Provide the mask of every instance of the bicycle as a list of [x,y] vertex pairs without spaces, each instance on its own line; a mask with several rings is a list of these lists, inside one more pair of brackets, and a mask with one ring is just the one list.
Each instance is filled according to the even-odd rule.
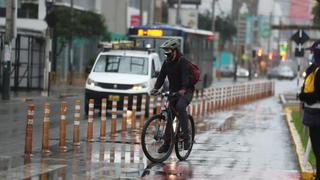
[[[158,114],[153,116],[145,122],[142,130],[141,137],[141,143],[143,152],[150,161],[158,163],[165,161],[171,154],[175,146],[175,150],[177,158],[182,161],[187,159],[191,152],[194,140],[195,132],[194,121],[192,116],[188,114],[188,129],[189,143],[190,145],[188,149],[184,150],[184,140],[182,137],[182,131],[180,127],[180,122],[177,117],[178,117],[176,111],[170,106],[168,98],[171,96],[172,98],[180,94],[174,93],[164,92],[166,93],[160,93],[162,98],[161,107],[161,112]],[[158,153],[159,147],[163,144],[165,140],[165,136],[171,139],[168,151],[164,153]],[[167,125],[171,126],[170,133],[165,135],[165,129]]]

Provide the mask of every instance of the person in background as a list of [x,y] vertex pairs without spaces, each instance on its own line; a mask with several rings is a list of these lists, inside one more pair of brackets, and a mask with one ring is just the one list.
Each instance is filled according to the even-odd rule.
[[320,69],[320,40],[318,40],[313,43],[311,47],[306,48],[311,51],[313,56],[313,60],[312,64],[308,67],[306,71],[306,75],[304,81],[301,91],[298,96],[303,103],[303,108],[304,112],[303,117],[303,124],[309,127],[309,134],[312,146],[313,151],[316,159],[316,175],[315,180],[320,180]]

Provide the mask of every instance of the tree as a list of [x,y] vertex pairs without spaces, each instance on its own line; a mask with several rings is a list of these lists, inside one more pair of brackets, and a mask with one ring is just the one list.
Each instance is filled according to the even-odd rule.
[[[73,15],[71,19],[71,13],[70,8],[66,7],[60,7],[56,6],[52,12],[50,12],[50,16],[47,17],[51,24],[53,29],[53,34],[54,44],[53,42],[54,49],[54,53],[53,57],[54,61],[55,61],[65,47],[68,41],[74,37],[87,38],[98,38],[106,40],[110,40],[110,35],[108,32],[104,22],[104,18],[100,15],[93,12],[76,10],[73,10]],[[58,47],[57,46],[57,40],[62,44]]]
[[228,16],[224,18],[217,16],[215,22],[215,27],[217,32],[219,32],[220,36],[219,49],[222,50],[224,49],[224,45],[225,45],[227,41],[231,41],[234,36],[236,35],[237,31],[237,29],[231,18]]
[[[218,16],[217,16],[215,20],[215,31],[219,33],[220,34],[219,49],[220,50],[222,50],[226,47],[224,47],[227,41],[231,41],[233,36],[235,36],[237,31],[236,27],[234,23],[229,16],[225,17],[225,18]],[[198,17],[198,28],[201,29],[209,30],[209,32],[212,28],[212,24],[211,13],[208,11],[206,11],[206,12],[202,14],[200,13]]]
[[211,14],[208,10],[204,13],[200,13],[198,17],[198,28],[200,29],[209,30],[209,32],[212,28],[211,23],[212,25],[212,21]]
[[312,14],[314,15],[313,20],[314,25],[318,25],[319,27],[320,23],[320,1],[318,1],[318,3],[314,6],[312,10]]

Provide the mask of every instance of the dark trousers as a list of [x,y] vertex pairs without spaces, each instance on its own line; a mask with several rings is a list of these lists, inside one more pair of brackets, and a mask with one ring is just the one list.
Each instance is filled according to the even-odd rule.
[[[189,91],[182,96],[174,97],[169,99],[170,103],[170,107],[174,108],[178,114],[180,122],[180,126],[182,130],[184,135],[187,136],[189,132],[188,131],[188,115],[186,109],[188,105],[189,105],[191,101],[193,96],[193,92],[189,92]],[[168,122],[168,123],[165,130],[165,135],[170,134],[170,133],[172,126],[172,122]],[[169,143],[170,139],[169,140],[167,135],[166,137],[166,143]]]
[[313,127],[309,127],[309,133],[312,146],[313,151],[316,159],[316,180],[320,180],[320,128],[319,126],[315,126]]

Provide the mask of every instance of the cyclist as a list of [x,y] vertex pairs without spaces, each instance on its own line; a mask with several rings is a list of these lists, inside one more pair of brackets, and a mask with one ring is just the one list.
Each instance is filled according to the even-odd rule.
[[[155,84],[154,88],[150,92],[152,95],[157,94],[164,82],[166,77],[168,77],[169,83],[169,91],[175,93],[177,92],[180,95],[173,97],[169,98],[170,105],[176,110],[179,116],[180,123],[183,134],[182,138],[184,139],[184,148],[185,150],[189,149],[190,143],[188,128],[188,115],[186,109],[188,105],[191,101],[193,96],[194,85],[190,83],[190,77],[191,73],[188,67],[188,62],[183,56],[179,49],[180,45],[179,41],[176,39],[169,39],[160,46],[164,51],[166,59],[161,68],[160,73]],[[168,135],[164,137],[165,140],[163,145],[158,149],[158,153],[163,153],[168,151],[170,144],[171,139]],[[172,125],[170,124],[173,122],[169,122],[168,126],[166,126],[165,133],[167,135],[170,133]]]

